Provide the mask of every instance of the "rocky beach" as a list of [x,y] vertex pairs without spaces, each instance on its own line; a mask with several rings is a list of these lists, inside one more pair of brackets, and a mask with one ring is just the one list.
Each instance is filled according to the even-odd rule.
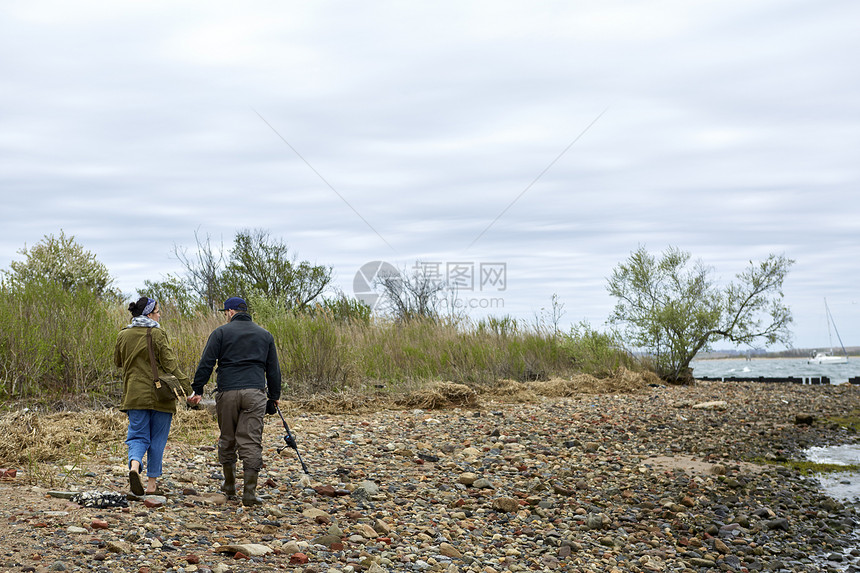
[[[160,495],[130,500],[107,494],[127,492],[123,416],[115,412],[106,445],[97,452],[54,462],[51,475],[36,476],[19,466],[0,479],[0,571],[260,572],[285,570],[324,573],[381,572],[626,571],[860,571],[857,506],[825,496],[816,481],[779,462],[802,459],[802,450],[811,446],[858,443],[858,435],[829,420],[860,411],[860,387],[700,382],[687,388],[645,383],[593,393],[576,391],[539,392],[533,384],[510,383],[504,391],[427,402],[419,407],[374,409],[371,397],[354,413],[322,413],[284,402],[284,411],[310,473],[305,476],[293,450],[282,449],[284,429],[278,416],[268,416],[264,438],[263,507],[246,508],[220,494],[220,469],[212,440],[169,440]],[[31,436],[48,433],[48,419],[29,418]],[[188,412],[199,424],[215,427],[207,412]],[[91,423],[97,416],[79,412],[80,424]]]

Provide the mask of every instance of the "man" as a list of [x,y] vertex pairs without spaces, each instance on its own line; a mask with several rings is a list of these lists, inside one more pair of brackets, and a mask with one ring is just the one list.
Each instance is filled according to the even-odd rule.
[[226,299],[223,310],[228,322],[214,330],[210,335],[193,379],[190,403],[199,404],[204,388],[217,362],[216,387],[216,411],[220,432],[218,444],[218,454],[224,475],[223,492],[231,497],[236,496],[236,469],[237,455],[242,461],[244,475],[243,506],[258,505],[263,502],[256,494],[258,476],[263,464],[262,455],[263,420],[266,410],[267,397],[277,405],[281,392],[281,376],[273,335],[253,322],[245,301],[237,296]]

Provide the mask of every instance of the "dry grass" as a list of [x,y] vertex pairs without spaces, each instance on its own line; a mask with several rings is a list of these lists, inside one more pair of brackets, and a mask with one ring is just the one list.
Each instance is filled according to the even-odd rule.
[[436,382],[423,389],[405,395],[396,400],[397,404],[403,407],[427,409],[436,409],[452,407],[459,407],[476,408],[479,404],[478,393],[467,385],[448,382]]
[[370,394],[354,392],[328,393],[290,401],[289,411],[295,410],[331,414],[356,414],[369,413],[385,409],[417,408],[428,409],[438,409],[452,407],[479,407],[478,393],[466,385],[447,382],[435,382],[421,388],[407,392]]
[[536,391],[535,382],[522,382],[514,380],[501,380],[490,386],[483,388],[481,394],[486,396],[496,401],[508,403],[534,403],[539,402],[543,399]]
[[[0,444],[0,467],[20,467],[49,462],[65,461],[80,455],[88,456],[104,452],[106,444],[119,451],[124,451],[124,442],[128,425],[127,415],[115,409],[97,409],[86,411],[70,411],[54,413],[40,413],[29,411],[12,412],[0,416],[0,435],[4,436]],[[198,411],[181,409],[174,417],[171,429],[171,438],[191,443],[207,443],[217,438],[218,432],[215,418],[204,410]]]
[[[635,393],[660,380],[651,372],[638,373],[621,368],[611,377],[600,379],[583,374],[567,379],[524,382],[505,380],[478,389],[452,382],[435,382],[409,392],[372,394],[355,392],[331,393],[290,401],[284,401],[282,409],[285,413],[305,411],[332,414],[364,414],[386,409],[419,408],[428,410],[450,408],[480,408],[482,398],[501,402],[520,403],[538,402],[545,398],[565,398],[580,394]],[[118,453],[123,452],[127,421],[127,415],[112,408],[75,412],[39,413],[31,411],[12,412],[0,416],[0,467],[22,467],[65,460],[79,456],[87,456],[104,452],[106,443]],[[218,437],[217,421],[209,411],[180,408],[173,420],[170,438],[191,444],[213,443]]]
[[120,442],[127,427],[127,416],[115,410],[94,410],[84,414],[77,412],[64,412],[47,414],[28,411],[5,414],[0,419],[0,433],[4,438],[0,444],[0,465],[7,467],[19,467],[34,463],[49,462],[68,459],[70,455],[95,452],[101,444]]
[[557,379],[546,382],[535,382],[536,392],[542,396],[553,397],[568,397],[578,394],[625,394],[638,392],[647,386],[649,382],[646,375],[621,368],[610,377],[599,379],[587,374],[582,374],[575,376],[568,380],[561,380]]
[[584,394],[626,394],[640,392],[649,385],[661,382],[652,372],[634,372],[621,367],[611,377],[599,378],[586,374],[580,374],[567,379],[556,378],[546,381],[537,381],[521,382],[513,380],[503,380],[483,391],[497,401],[513,403],[537,402],[544,398],[564,398]]
[[457,407],[470,408],[481,408],[481,398],[510,403],[534,403],[546,398],[570,397],[581,394],[624,394],[640,392],[650,384],[660,384],[660,380],[651,372],[633,372],[622,367],[609,377],[600,379],[583,373],[568,379],[557,378],[546,381],[529,381],[503,380],[476,388],[452,382],[436,382],[407,392],[374,394],[354,392],[326,393],[290,401],[291,406],[284,405],[284,409],[332,414],[357,414],[368,413],[384,409],[419,408],[429,410]]

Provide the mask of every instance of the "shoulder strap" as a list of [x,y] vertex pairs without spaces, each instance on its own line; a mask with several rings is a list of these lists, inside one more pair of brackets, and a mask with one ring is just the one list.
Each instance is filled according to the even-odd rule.
[[158,381],[159,379],[156,359],[154,353],[152,345],[152,337],[151,332],[152,328],[148,326],[147,331],[147,344],[151,367],[152,371],[153,381]]

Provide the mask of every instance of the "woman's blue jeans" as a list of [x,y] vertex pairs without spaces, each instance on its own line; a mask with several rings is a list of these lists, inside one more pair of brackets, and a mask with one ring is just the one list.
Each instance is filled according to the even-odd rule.
[[130,410],[127,412],[129,419],[129,424],[126,442],[128,449],[128,461],[130,466],[132,460],[137,460],[143,468],[143,459],[145,453],[147,457],[146,472],[147,477],[158,477],[162,475],[163,454],[167,442],[173,414],[151,410]]

